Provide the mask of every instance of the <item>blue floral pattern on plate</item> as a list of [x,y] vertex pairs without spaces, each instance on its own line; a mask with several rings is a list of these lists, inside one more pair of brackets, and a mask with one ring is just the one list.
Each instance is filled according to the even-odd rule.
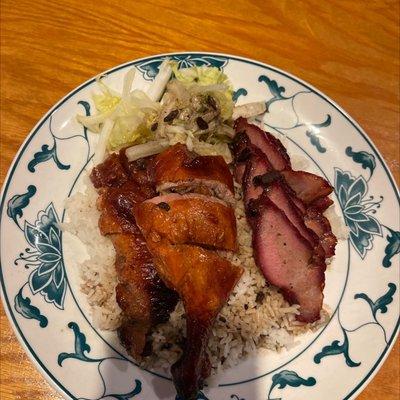
[[373,201],[373,195],[365,200],[368,190],[368,186],[366,181],[361,175],[356,178],[352,176],[350,172],[344,172],[338,168],[335,171],[335,189],[344,214],[346,224],[350,229],[350,239],[352,244],[360,256],[364,258],[368,250],[372,249],[372,245],[374,235],[382,236],[382,231],[380,223],[371,214],[376,212],[376,208],[379,208],[383,198],[378,201]]
[[28,185],[26,193],[13,195],[7,204],[7,215],[14,220],[15,224],[22,230],[22,229],[18,221],[23,215],[23,209],[29,205],[31,199],[35,194],[37,190],[34,185]]
[[59,227],[58,220],[53,204],[50,204],[45,211],[41,211],[38,215],[37,220],[32,224],[26,221],[24,229],[25,237],[28,243],[34,251],[29,253],[29,260],[31,265],[37,265],[37,268],[29,275],[29,285],[33,294],[40,293],[48,303],[52,303],[58,308],[63,309],[63,305],[67,286],[64,271],[64,265],[62,257],[61,231]]
[[[207,66],[216,67],[222,69],[227,64],[228,60],[224,57],[202,55],[204,56],[190,55],[173,55],[169,57],[172,60],[177,62],[179,68],[185,68],[195,66]],[[137,65],[138,70],[143,74],[144,79],[152,81],[158,73],[160,66],[162,62],[166,57],[161,57],[159,58],[151,59],[151,60],[142,62]]]

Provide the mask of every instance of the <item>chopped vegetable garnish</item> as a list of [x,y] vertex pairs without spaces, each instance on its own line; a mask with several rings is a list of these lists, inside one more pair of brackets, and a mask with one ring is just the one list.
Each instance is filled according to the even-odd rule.
[[132,160],[159,152],[167,146],[179,143],[186,144],[188,148],[202,155],[222,155],[228,164],[232,159],[228,144],[234,136],[233,119],[239,116],[251,117],[265,112],[265,102],[260,102],[234,107],[232,86],[228,78],[222,71],[215,67],[197,66],[178,69],[178,63],[166,58],[160,65],[158,74],[146,91],[131,88],[136,74],[134,67],[127,72],[124,79],[122,93],[118,93],[106,85],[102,77],[97,79],[100,92],[93,95],[93,100],[97,113],[92,116],[77,115],[77,120],[91,131],[100,134],[95,156],[95,162],[101,162],[107,151],[114,151],[124,147],[132,146],[127,150],[128,158]]
[[266,103],[263,101],[259,102],[257,102],[249,103],[238,106],[236,106],[233,110],[233,119],[236,119],[240,117],[247,118],[253,117],[262,114],[266,112]]
[[134,161],[138,159],[160,153],[162,151],[168,146],[168,141],[164,140],[160,140],[156,141],[152,141],[144,144],[133,146],[127,149],[126,154],[128,161]]

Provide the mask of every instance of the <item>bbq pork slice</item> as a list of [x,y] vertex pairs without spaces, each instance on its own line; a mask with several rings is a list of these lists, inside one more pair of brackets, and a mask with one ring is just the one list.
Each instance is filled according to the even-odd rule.
[[249,148],[251,153],[247,160],[242,180],[243,196],[245,207],[247,207],[250,201],[259,197],[268,183],[265,178],[270,177],[273,179],[280,174],[274,170],[262,152],[257,147],[253,146]]
[[297,320],[305,322],[312,322],[319,319],[323,301],[324,273],[326,267],[319,257],[315,255],[313,247],[299,232],[286,216],[268,197],[263,195],[260,199],[250,204],[252,214],[255,221],[253,225],[253,245],[255,261],[268,281],[279,288],[291,304],[299,304],[300,308]]
[[317,210],[322,213],[328,209],[333,203],[333,201],[330,197],[326,196],[319,198],[310,203],[310,207]]
[[246,135],[251,143],[259,148],[263,152],[274,169],[278,171],[286,169],[291,169],[291,164],[290,159],[285,148],[279,140],[271,134],[264,131],[256,125],[248,123],[247,119],[240,117],[235,122],[234,127],[237,134],[242,133]]
[[215,196],[228,202],[233,204],[234,200],[234,195],[233,178],[228,166],[221,156],[200,156],[193,152],[190,152],[184,144],[176,144],[156,156],[153,167],[153,174],[156,187],[158,192],[176,192],[180,193],[195,192],[206,195]]
[[[235,121],[235,127],[236,135],[233,143],[231,147],[235,158],[235,163],[237,170],[235,173],[239,178],[238,182],[243,183],[240,179],[244,172],[243,162],[241,162],[248,152],[251,151],[250,145],[258,147],[262,152],[274,170],[281,172],[291,189],[295,192],[297,197],[307,205],[312,203],[329,195],[333,189],[329,182],[323,178],[314,174],[303,171],[296,171],[292,170],[290,160],[285,148],[279,140],[269,133],[264,131],[255,125],[249,124],[245,118],[240,118]],[[322,209],[330,205],[329,200],[321,201],[315,203],[315,207]]]
[[316,208],[309,207],[306,212],[304,216],[304,221],[306,226],[313,231],[318,236],[326,257],[327,258],[333,257],[335,254],[335,250],[337,242],[337,237],[333,234],[329,220]]
[[331,185],[324,178],[302,171],[292,171],[290,160],[281,142],[270,134],[241,118],[235,121],[236,136],[231,146],[235,164],[235,177],[242,186],[247,219],[253,231],[253,245],[256,261],[267,280],[281,289],[288,302],[300,304],[299,320],[309,322],[318,319],[322,305],[324,281],[325,259],[334,255],[336,239],[331,230],[329,222],[321,213],[333,203],[328,196],[332,191]]
[[116,290],[116,299],[122,311],[123,321],[118,331],[121,341],[129,353],[136,357],[144,356],[148,353],[147,338],[153,327],[159,323],[166,322],[170,313],[175,307],[178,300],[177,294],[168,288],[160,278],[154,265],[152,257],[147,247],[146,242],[134,219],[132,212],[133,205],[155,195],[155,188],[148,174],[148,166],[152,159],[144,159],[128,164],[124,152],[118,154],[112,154],[101,164],[93,169],[90,177],[99,194],[97,205],[100,211],[99,224],[100,232],[112,240],[116,253],[115,265],[118,279]]
[[[247,162],[245,172],[243,179],[244,203],[247,210],[248,222],[252,225],[254,220],[249,209],[250,202],[259,198],[263,195],[267,197],[280,209],[299,232],[310,244],[314,249],[317,254],[321,257],[325,256],[324,246],[327,239],[323,241],[324,235],[320,240],[318,236],[322,228],[316,219],[317,211],[313,211],[311,216],[311,212],[306,222],[310,222],[310,226],[305,225],[305,216],[306,211],[305,207],[286,183],[281,174],[273,169],[263,154],[259,149],[254,149],[253,153]],[[313,228],[318,227],[317,233]],[[328,252],[331,253],[331,247]]]
[[296,194],[297,197],[307,205],[327,196],[332,193],[333,189],[329,182],[323,178],[317,175],[303,171],[285,170],[286,171],[281,171],[281,173],[290,187]]
[[269,185],[267,189],[265,189],[264,196],[268,197],[273,202],[275,206],[281,210],[292,224],[307,241],[318,254],[322,256],[326,256],[323,250],[317,248],[319,245],[319,239],[315,232],[306,226],[303,216],[292,201],[290,196],[285,189],[285,187],[278,179]]
[[251,143],[247,135],[243,132],[240,132],[235,135],[231,144],[230,145],[230,149],[233,156],[234,164],[234,178],[237,183],[242,184],[244,174],[246,166],[248,160],[251,155],[252,151],[251,146],[255,147]]

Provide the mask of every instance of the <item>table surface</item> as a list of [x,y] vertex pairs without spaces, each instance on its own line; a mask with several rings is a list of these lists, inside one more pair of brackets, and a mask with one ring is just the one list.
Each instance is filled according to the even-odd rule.
[[[19,146],[40,117],[58,100],[82,82],[106,69],[129,60],[158,53],[190,50],[224,52],[253,58],[291,72],[314,85],[338,103],[358,121],[381,151],[399,184],[399,1],[391,1],[268,1],[204,1],[192,2],[160,0],[134,2],[111,0],[104,2],[70,0],[49,2],[41,0],[31,1],[1,0],[1,183]],[[15,337],[1,307],[1,378],[0,399],[61,399],[60,395],[48,385],[28,359]],[[399,340],[382,368],[358,399],[390,400],[399,399]]]

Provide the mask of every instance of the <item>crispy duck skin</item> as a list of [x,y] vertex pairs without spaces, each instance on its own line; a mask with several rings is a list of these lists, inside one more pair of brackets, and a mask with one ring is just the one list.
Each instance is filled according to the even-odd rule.
[[147,172],[151,159],[145,159],[132,163],[128,163],[122,150],[119,154],[112,154],[101,164],[93,169],[91,175],[91,180],[99,192],[98,207],[100,211],[99,228],[101,233],[110,237],[113,243],[116,253],[115,265],[118,278],[118,284],[116,288],[116,299],[123,312],[123,322],[118,331],[121,341],[129,353],[136,357],[145,355],[149,351],[146,347],[146,339],[153,326],[168,319],[178,300],[177,294],[166,287],[158,275],[144,238],[136,223],[132,214],[133,205],[155,195],[155,188]]
[[204,379],[208,377],[212,369],[206,352],[209,336],[216,317],[239,279],[243,271],[240,267],[233,266],[230,262],[220,257],[214,252],[194,245],[172,244],[168,240],[155,241],[150,231],[146,236],[148,245],[154,257],[157,269],[159,274],[169,287],[178,293],[184,304],[186,315],[186,339],[182,357],[172,366],[171,370],[178,395],[184,400],[190,400],[195,399],[198,392],[203,385]]
[[142,197],[144,199],[153,197],[156,193],[154,183],[151,175],[149,171],[153,161],[153,157],[149,157],[145,159],[141,159],[134,162],[128,162],[123,148],[118,154],[114,153],[110,154],[104,162],[94,168],[91,173],[90,178],[93,184],[96,189],[111,188],[125,188],[126,194],[131,190],[136,198]]
[[121,162],[121,158],[119,154],[112,153],[104,162],[94,168],[93,169],[90,175],[90,178],[95,188],[98,189],[106,187],[119,187],[123,185],[128,182],[129,178],[127,171],[124,168]]
[[218,314],[244,271],[240,267],[234,266],[226,260],[207,250],[198,248],[199,254],[192,257],[192,264],[177,290],[183,300],[186,312],[187,334],[183,356],[173,365],[171,370],[178,393],[185,400],[195,399],[199,390],[203,385],[204,379],[210,375],[210,363],[205,351],[207,346],[211,329]]
[[189,194],[185,195],[169,194],[168,195],[158,196],[144,202],[136,209],[135,213],[136,217],[140,222],[142,230],[153,234],[166,239],[175,244],[189,244],[191,243],[218,249],[236,251],[237,247],[236,238],[237,234],[236,227],[236,221],[233,209],[222,201],[211,197],[198,194]]
[[172,366],[171,370],[178,395],[185,400],[194,400],[205,379],[210,374],[211,366],[206,352],[209,336],[216,317],[242,274],[242,268],[233,265],[209,248],[216,248],[230,250],[236,249],[236,223],[232,209],[219,200],[197,194],[184,195],[170,194],[146,201],[133,207],[135,218],[147,241],[147,245],[153,256],[157,271],[167,286],[177,292],[184,303],[187,329],[184,350],[181,358]]
[[122,343],[129,353],[135,356],[145,356],[150,351],[146,347],[146,339],[153,326],[168,320],[170,312],[174,309],[177,302],[177,295],[167,288],[159,276],[154,266],[153,259],[141,234],[123,233],[124,234],[109,235],[116,250],[116,260],[115,264],[119,282],[116,288],[116,295],[117,301],[124,313],[125,319],[118,332]]
[[259,199],[250,202],[249,211],[254,219],[253,224],[253,245],[255,261],[269,282],[279,287],[288,301],[292,304],[300,304],[300,313],[297,317],[298,321],[311,322],[319,319],[323,299],[324,277],[325,265],[315,253],[313,248],[307,240],[302,236],[285,215],[264,193]]
[[195,192],[207,195],[214,195],[229,202],[233,202],[233,180],[228,166],[221,156],[200,156],[195,153],[189,151],[185,145],[181,144],[177,144],[156,155],[153,166],[153,174],[155,183],[158,191],[163,192],[169,191],[182,193],[189,192]]

